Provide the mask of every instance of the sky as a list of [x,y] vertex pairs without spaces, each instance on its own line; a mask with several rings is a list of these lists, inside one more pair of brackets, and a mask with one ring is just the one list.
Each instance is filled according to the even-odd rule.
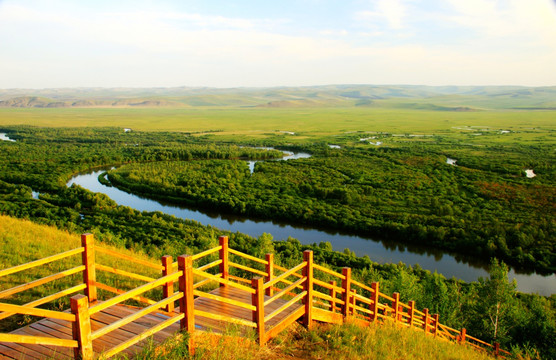
[[119,87],[172,87],[181,86],[238,87],[303,86],[334,84],[494,85],[556,86],[556,0],[242,0],[160,0],[156,1],[124,0],[65,1],[61,0],[0,0],[0,88]]

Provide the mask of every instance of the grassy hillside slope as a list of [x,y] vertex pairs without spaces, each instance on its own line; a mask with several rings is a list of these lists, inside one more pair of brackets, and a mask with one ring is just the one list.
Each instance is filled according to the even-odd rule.
[[[387,360],[409,359],[418,360],[484,360],[496,358],[484,352],[480,352],[466,346],[440,340],[413,329],[397,327],[391,324],[372,324],[367,327],[361,327],[351,323],[340,325],[317,324],[309,331],[297,324],[280,334],[264,347],[259,347],[257,343],[251,339],[241,339],[235,336],[235,330],[230,330],[226,336],[214,336],[210,334],[203,334],[196,337],[196,352],[194,356],[189,356],[183,337],[179,335],[169,340],[161,346],[151,346],[144,349],[143,353],[137,355],[137,359],[151,360],[174,359],[233,360],[257,360],[261,359],[276,360]],[[528,356],[516,355],[517,359],[532,359]]]

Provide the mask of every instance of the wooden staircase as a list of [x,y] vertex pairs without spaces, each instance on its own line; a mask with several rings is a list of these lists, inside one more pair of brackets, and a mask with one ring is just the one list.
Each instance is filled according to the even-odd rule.
[[[351,269],[345,267],[340,274],[313,262],[313,252],[305,251],[301,264],[288,269],[274,263],[273,254],[267,254],[263,260],[230,248],[226,236],[219,237],[219,246],[194,255],[179,256],[175,263],[170,256],[163,256],[160,264],[144,261],[95,245],[92,234],[83,234],[80,248],[0,271],[0,278],[58,261],[81,255],[81,265],[20,285],[0,291],[0,300],[17,301],[17,293],[82,272],[83,282],[66,289],[23,305],[0,302],[0,320],[19,314],[43,318],[38,321],[8,333],[0,333],[0,359],[41,359],[45,358],[76,359],[94,359],[100,356],[107,358],[123,352],[130,357],[139,352],[148,337],[158,344],[179,331],[188,332],[190,352],[194,352],[196,334],[204,332],[221,333],[232,324],[242,331],[254,331],[261,346],[298,320],[309,329],[315,321],[340,324],[349,319],[365,326],[375,321],[384,322],[388,321],[422,331],[441,340],[466,344],[480,350],[492,352],[495,356],[510,355],[496,344],[489,344],[466,334],[466,329],[456,330],[440,323],[438,314],[430,315],[427,309],[418,310],[414,301],[402,304],[398,292],[389,296],[380,292],[378,283],[366,285],[351,278]],[[99,253],[159,271],[161,276],[156,278],[100,264],[94,258]],[[126,277],[145,283],[127,291],[97,281],[97,271],[116,277]],[[65,311],[45,310],[38,306],[69,296],[71,309]],[[111,295],[99,300],[98,290]],[[159,294],[151,296],[157,288]]]

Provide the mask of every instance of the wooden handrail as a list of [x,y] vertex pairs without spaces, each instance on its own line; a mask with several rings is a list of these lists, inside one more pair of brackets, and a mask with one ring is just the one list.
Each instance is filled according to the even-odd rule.
[[[22,305],[26,307],[33,308],[65,296],[73,294],[82,290],[87,286],[84,284],[80,284],[73,287],[42,298]],[[16,313],[4,312],[0,314],[0,320],[4,319],[16,314]]]
[[251,293],[255,293],[255,290],[249,287],[235,283],[229,280],[226,280],[214,275],[195,269],[193,269],[193,274],[196,275],[211,279],[220,283],[234,287],[245,291]]
[[[275,264],[275,266],[274,264],[275,269],[285,272],[291,270],[286,268]],[[291,275],[298,277],[299,278],[303,277],[302,276],[302,274],[295,273]]]
[[315,278],[316,279],[313,279],[315,285],[321,286],[325,288],[330,290],[334,290],[338,293],[340,293],[344,292],[344,289],[340,287],[336,286],[334,286],[331,284],[327,283]]
[[264,320],[266,322],[270,321],[273,318],[291,306],[295,303],[299,301],[305,296],[307,295],[307,291],[304,291],[281,306],[265,317]]
[[218,246],[216,247],[191,256],[193,261],[197,260],[204,257],[216,252],[218,252],[222,247],[220,246]]
[[89,308],[89,312],[91,315],[99,312],[109,307],[120,303],[133,297],[143,293],[147,291],[162,285],[167,282],[171,280],[175,280],[182,276],[182,272],[177,272],[172,274],[158,279],[152,282],[148,283],[126,292],[111,299],[98,304],[94,305]]
[[281,281],[294,274],[308,264],[306,262],[302,262],[302,263],[291,269],[276,277],[263,285],[265,289]]
[[255,322],[245,320],[243,319],[235,318],[220,314],[216,314],[207,312],[201,310],[195,309],[194,311],[195,315],[196,315],[216,320],[221,321],[227,322],[235,324],[242,325],[255,328],[256,326]]
[[211,279],[209,278],[206,279],[202,280],[196,283],[194,283],[193,288],[194,289],[196,289],[214,280]]
[[[294,281],[292,281],[285,279],[283,279],[279,282],[286,284],[286,285],[290,285],[294,283]],[[269,288],[272,288],[279,291],[281,289],[274,285]],[[303,290],[303,287],[298,285],[296,288],[302,290]],[[294,274],[297,275],[297,273]],[[301,276],[300,278],[302,278]]]
[[372,315],[373,313],[372,311],[366,308],[361,307],[357,305],[355,305],[353,309],[367,314]]
[[279,292],[275,294],[264,302],[264,306],[266,306],[271,303],[278,299],[287,294],[296,287],[306,281],[306,278],[301,278],[287,287],[283,289]]
[[369,298],[367,298],[359,294],[354,294],[355,299],[368,305],[370,305],[372,304],[372,300]]
[[22,284],[0,292],[0,299],[4,298],[35,287],[72,275],[85,270],[85,266],[81,265],[67,270],[32,281],[28,283]]
[[77,341],[73,340],[55,338],[51,337],[44,337],[34,336],[15,334],[6,334],[2,333],[0,336],[0,342],[7,342],[29,344],[37,344],[57,346],[74,348],[78,346]]
[[124,276],[137,280],[139,280],[149,282],[155,281],[156,279],[146,276],[126,271],[117,268],[104,265],[97,263],[95,265],[95,269],[112,273],[112,274]]
[[439,328],[440,327],[444,328],[442,329],[448,332],[455,332],[453,333],[459,334],[460,332],[460,330],[457,330],[445,325],[441,324],[439,324]]
[[0,311],[11,312],[25,315],[29,315],[41,317],[51,318],[73,322],[75,322],[75,315],[69,313],[56,311],[23,306],[3,303],[0,303]]
[[245,283],[250,284],[251,282],[250,280],[246,279],[233,275],[229,275],[229,279],[236,280],[236,281]]
[[468,335],[466,335],[466,340],[468,341],[470,340],[478,343],[482,345],[484,345],[488,347],[494,347],[493,345],[476,338],[472,336]]
[[314,291],[314,295],[324,300],[333,301],[337,304],[342,305],[344,305],[344,301],[340,299],[336,298],[333,298],[329,295],[322,293],[318,291]]
[[362,283],[352,279],[352,285],[354,285],[361,288],[362,289],[369,291],[371,293],[375,292],[374,291],[371,287],[366,285]]
[[[119,295],[124,294],[127,292],[124,290],[118,289],[105,284],[101,283],[97,281],[96,284],[97,288]],[[151,304],[157,303],[155,301],[144,297],[138,296],[134,296],[130,299],[149,305],[153,305]]]
[[170,297],[162,300],[142,309],[119,320],[101,328],[91,333],[92,341],[100,337],[109,333],[114,330],[118,329],[131,322],[146,315],[151,313],[164,307],[169,303],[180,299],[183,297],[183,293],[178,292]]
[[231,248],[230,247],[228,251],[231,253],[252,261],[257,262],[264,265],[267,265],[268,263],[266,260],[260,259],[250,255],[236,250]]
[[262,271],[246,266],[236,263],[229,261],[228,263],[229,265],[238,269],[244,270],[252,273],[258,275],[265,277],[269,275],[266,272]]
[[96,247],[95,245],[95,251],[96,251],[119,258],[132,262],[152,268],[156,270],[164,270],[164,266],[150,262],[146,260],[139,259],[128,255],[123,254],[113,250],[101,247],[97,245]]
[[424,312],[419,311],[418,309],[414,309],[415,314],[420,316],[424,316],[425,315]]
[[0,270],[0,277],[6,276],[15,273],[33,268],[42,265],[59,260],[78,254],[82,253],[84,250],[83,246],[78,248],[61,253],[44,258],[33,261],[6,269]]
[[221,264],[222,262],[221,258],[210,263],[204,265],[197,268],[197,270],[202,271],[208,270],[209,269],[213,267]]
[[379,295],[379,297],[381,297],[391,302],[394,301],[394,298],[389,296],[385,294],[380,292]]
[[330,275],[333,276],[340,278],[342,280],[346,279],[344,278],[346,277],[339,273],[322,266],[317,264],[314,264],[314,269],[321,271]]

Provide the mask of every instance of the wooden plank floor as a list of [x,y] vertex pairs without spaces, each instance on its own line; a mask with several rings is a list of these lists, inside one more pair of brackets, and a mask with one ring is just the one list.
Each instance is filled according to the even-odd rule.
[[[95,357],[104,352],[167,319],[168,315],[160,313],[152,313],[101,337],[93,342]],[[73,349],[60,347],[29,344],[0,343],[0,359],[73,359]],[[62,320],[50,319],[43,319],[32,324],[14,331],[11,333],[36,336],[45,336],[66,339],[72,339],[72,327],[70,322]],[[195,300],[195,309],[217,314],[226,315],[250,321],[252,320],[252,311],[243,308],[209,299],[200,297]],[[124,305],[117,305],[104,310],[92,316],[91,322],[92,332],[127,316],[135,312],[136,308]],[[234,299],[251,305],[251,294],[231,287],[221,287],[210,292],[212,294]],[[220,333],[226,329],[227,324],[219,321],[197,316],[195,319],[196,329]],[[160,343],[175,333],[179,331],[179,322],[153,335],[154,343]],[[269,329],[302,305],[294,304],[290,308],[273,318],[265,327]],[[265,307],[265,317],[286,302],[279,299]],[[146,340],[125,350],[124,353],[130,357],[141,351],[141,346]],[[174,310],[178,313],[179,309]]]
[[[229,316],[250,321],[252,321],[252,311],[237,306],[215,301],[215,300],[200,297],[195,300],[195,309],[207,312]],[[247,304],[251,304],[251,294],[232,287],[221,287],[211,291],[211,294],[217,295],[223,297],[240,301]],[[196,327],[205,330],[220,333],[225,329],[228,324],[215,320],[209,319],[204,317],[196,316],[195,321]],[[264,325],[267,331],[273,327],[290,314],[303,305],[295,304],[290,307],[273,318]],[[281,299],[278,299],[265,307],[265,317],[287,302]],[[265,295],[265,301],[270,298]]]

